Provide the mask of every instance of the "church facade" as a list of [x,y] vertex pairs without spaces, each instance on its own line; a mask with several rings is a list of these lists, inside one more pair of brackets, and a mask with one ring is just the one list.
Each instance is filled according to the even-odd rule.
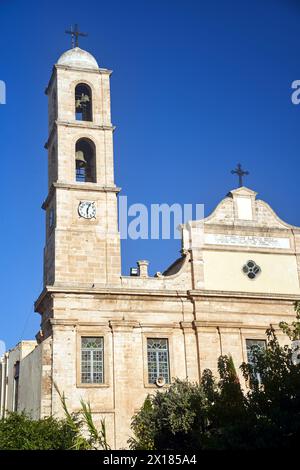
[[46,91],[49,102],[49,136],[46,146],[48,154],[48,194],[43,204],[46,217],[46,240],[44,252],[44,287],[34,306],[41,319],[41,328],[34,341],[23,341],[3,356],[0,368],[0,411],[2,416],[9,410],[25,410],[35,418],[51,415],[62,416],[63,412],[55,384],[66,396],[70,411],[79,411],[81,398],[90,402],[96,423],[105,418],[109,443],[112,448],[127,448],[131,417],[141,406],[147,394],[166,389],[175,377],[198,382],[204,369],[209,368],[216,373],[218,356],[222,354],[231,354],[237,366],[250,359],[249,351],[252,344],[264,344],[266,328],[272,325],[276,329],[281,320],[290,322],[294,317],[293,303],[300,298],[300,228],[287,224],[278,217],[268,204],[258,199],[254,191],[244,187],[232,190],[209,217],[182,225],[182,255],[162,274],[149,277],[147,260],[138,261],[137,276],[122,276],[117,204],[118,188],[114,182],[113,135],[110,108],[110,71],[99,67],[94,57],[76,46],[63,54],[55,65]]

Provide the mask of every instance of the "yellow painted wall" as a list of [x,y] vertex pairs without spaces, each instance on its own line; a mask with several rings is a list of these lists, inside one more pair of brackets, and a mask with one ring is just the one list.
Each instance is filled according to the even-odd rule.
[[[298,273],[297,270],[296,257],[293,255],[270,254],[221,251],[204,251],[203,255],[204,263],[204,283],[205,289],[212,290],[236,291],[266,293],[296,294],[300,293]],[[250,280],[242,271],[243,266],[249,260],[253,260],[260,266],[261,272],[254,280]]]

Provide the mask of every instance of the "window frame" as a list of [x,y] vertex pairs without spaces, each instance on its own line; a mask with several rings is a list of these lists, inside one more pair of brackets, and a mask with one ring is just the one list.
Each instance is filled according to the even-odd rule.
[[[103,336],[81,336],[81,382],[85,384],[100,384],[105,383],[104,368],[104,340]],[[96,347],[88,347],[83,345],[83,341],[86,339],[90,342],[94,342],[99,339],[99,345]],[[84,363],[91,369],[88,371],[83,371],[83,367]],[[84,381],[83,377],[84,373],[91,381]],[[95,375],[99,375],[99,381],[95,381]],[[96,369],[99,363],[100,370]],[[99,352],[99,358],[95,357]],[[83,357],[85,352],[86,358]]]
[[[143,368],[144,388],[152,388],[156,389],[168,387],[172,384],[174,375],[174,365],[173,357],[174,359],[173,339],[173,335],[170,331],[170,329],[166,329],[162,328],[160,332],[154,332],[150,330],[146,331],[142,333],[143,351]],[[154,383],[149,383],[148,368],[148,339],[167,339],[168,344],[169,378],[170,382],[165,384],[163,387],[160,387]]]
[[[248,354],[248,350],[247,343],[249,341],[264,342],[265,348],[266,350],[267,346],[267,342],[265,336],[255,337],[255,339],[252,335],[252,337],[247,336],[246,338],[245,336],[245,353],[246,363],[251,365],[253,363],[249,362]],[[257,373],[256,376],[257,379],[260,384],[260,380],[259,373]]]
[[[169,343],[167,338],[154,338],[148,337],[147,340],[147,356],[148,378],[148,383],[151,384],[156,384],[156,382],[159,377],[163,377],[165,381],[165,384],[170,384],[170,368],[169,363],[170,365],[169,354]],[[150,381],[150,373],[149,366],[150,362],[154,363],[157,370],[157,374],[155,381],[153,382]],[[164,344],[164,348],[160,349],[156,348],[149,348],[149,341],[164,341],[165,345]],[[166,366],[167,374],[167,379],[162,375],[160,375],[161,365],[162,363],[167,365]],[[159,356],[160,351],[166,353],[166,361],[160,361]],[[149,358],[149,353],[154,353],[155,355],[155,359],[154,361],[150,361]]]
[[[108,333],[104,328],[95,332],[95,326],[92,331],[88,329],[77,331],[77,351],[76,358],[77,356],[76,375],[76,388],[106,388],[110,386],[110,367],[109,367],[111,356],[109,353],[110,349],[110,345]],[[82,382],[82,377],[81,373],[82,369],[82,338],[89,337],[95,338],[99,337],[103,338],[103,382],[99,383],[88,383]]]

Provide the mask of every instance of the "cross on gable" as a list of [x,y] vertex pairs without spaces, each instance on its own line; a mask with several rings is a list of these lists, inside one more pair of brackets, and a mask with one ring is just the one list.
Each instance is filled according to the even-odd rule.
[[242,187],[243,185],[243,176],[248,175],[249,175],[249,172],[243,170],[241,165],[239,162],[236,169],[231,171],[231,174],[236,174],[239,178],[239,187]]

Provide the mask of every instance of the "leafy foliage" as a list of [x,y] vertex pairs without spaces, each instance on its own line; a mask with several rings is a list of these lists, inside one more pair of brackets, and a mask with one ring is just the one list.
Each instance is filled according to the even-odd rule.
[[200,445],[198,438],[198,432],[193,432],[194,429],[203,428],[206,419],[205,412],[205,396],[200,386],[196,384],[191,384],[186,381],[176,380],[174,384],[164,393],[157,393],[153,396],[148,396],[142,408],[140,413],[133,418],[132,426],[135,432],[135,438],[129,439],[129,445],[132,450],[151,449],[176,449],[181,448],[193,450]]
[[[248,429],[251,419],[248,410],[247,401],[243,393],[239,379],[231,356],[220,356],[218,363],[218,370],[220,378],[219,382],[216,381],[209,370],[204,371],[201,383],[207,395],[208,407],[208,416],[207,427],[204,431],[202,438],[205,442],[205,448],[214,449],[232,449],[249,447],[243,443],[248,437]],[[207,384],[207,377],[211,381]]]
[[138,450],[154,450],[154,433],[155,429],[154,420],[154,412],[151,397],[148,395],[139,413],[134,416],[132,420],[132,427],[135,432],[135,437],[131,437],[128,442],[131,449]]
[[292,322],[291,326],[289,325],[285,322],[280,322],[279,326],[282,330],[292,341],[300,339],[300,301],[296,302],[295,303],[296,321]]
[[86,424],[89,436],[88,441],[90,448],[95,450],[100,449],[107,450],[111,449],[107,442],[106,433],[105,421],[103,418],[101,421],[101,426],[100,430],[97,430],[92,417],[92,413],[90,403],[86,403],[81,399],[82,414],[84,419],[84,423]]
[[9,413],[6,418],[0,420],[0,450],[65,450],[71,448],[74,437],[73,431],[69,428],[64,420],[58,420],[51,417],[35,421],[31,419],[24,413],[19,414],[15,413]]
[[60,390],[54,382],[54,386],[60,398],[65,415],[66,426],[73,435],[73,442],[70,449],[79,450],[109,450],[110,448],[107,442],[106,434],[105,419],[101,420],[101,429],[98,431],[94,423],[91,410],[90,403],[86,403],[81,399],[81,411],[78,413],[70,413],[67,406],[65,394],[60,392]]
[[81,400],[81,411],[77,413],[70,413],[67,406],[65,395],[60,393],[56,385],[55,386],[60,397],[65,416],[65,419],[57,419],[50,417],[38,420],[33,420],[23,412],[21,413],[8,413],[7,417],[0,420],[0,450],[98,450],[100,449],[109,450],[109,446],[107,442],[105,424],[104,420],[102,420],[100,430],[97,429],[93,421],[90,404]]
[[[257,427],[259,432],[264,432],[264,439],[260,438],[265,447],[283,447],[288,448],[295,447],[300,437],[300,364],[294,361],[294,349],[289,345],[281,346],[272,327],[266,331],[267,339],[267,347],[265,351],[258,349],[253,352],[253,364],[242,364],[241,369],[246,380],[251,384],[251,388],[247,395],[250,410],[257,418]],[[291,341],[299,340],[300,328],[299,303],[295,303],[296,319],[290,326],[281,321],[280,326],[283,332],[287,334]]]

